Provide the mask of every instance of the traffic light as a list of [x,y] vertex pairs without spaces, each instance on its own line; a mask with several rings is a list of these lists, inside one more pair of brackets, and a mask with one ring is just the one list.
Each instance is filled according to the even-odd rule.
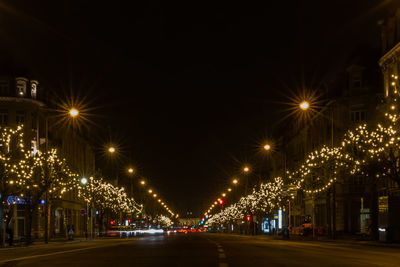
[[219,205],[223,205],[224,204],[224,200],[222,198],[218,198],[217,200],[219,204]]
[[112,219],[110,222],[110,225],[114,225],[115,223]]
[[246,220],[249,222],[251,220],[251,216],[249,214],[247,217],[246,215]]

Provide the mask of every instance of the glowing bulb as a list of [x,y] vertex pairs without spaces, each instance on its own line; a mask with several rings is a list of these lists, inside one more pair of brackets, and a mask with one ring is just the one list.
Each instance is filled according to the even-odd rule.
[[74,117],[78,116],[79,112],[77,109],[73,108],[71,110],[70,108],[69,114],[70,116],[74,118]]
[[304,101],[300,103],[299,106],[302,110],[307,110],[309,107],[309,103],[306,101]]

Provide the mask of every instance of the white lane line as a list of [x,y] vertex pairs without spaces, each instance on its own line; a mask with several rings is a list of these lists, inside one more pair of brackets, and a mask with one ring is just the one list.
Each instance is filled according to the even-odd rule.
[[118,244],[112,244],[100,246],[96,246],[81,248],[69,250],[60,251],[51,253],[36,255],[22,257],[4,260],[2,260],[1,259],[0,264],[8,262],[19,261],[24,260],[37,258],[55,255],[64,254],[78,251],[82,251],[91,249],[102,248],[106,247],[111,246],[119,245],[121,243],[125,243],[123,242],[118,242],[120,243]]

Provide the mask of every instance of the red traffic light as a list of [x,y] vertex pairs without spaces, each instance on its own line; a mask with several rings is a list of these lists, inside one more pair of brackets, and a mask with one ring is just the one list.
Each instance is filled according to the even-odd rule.
[[220,198],[218,198],[217,200],[219,204],[219,205],[223,205],[224,204],[224,200]]
[[115,223],[112,219],[110,222],[110,225],[114,225]]
[[249,221],[251,220],[251,216],[247,215],[249,216],[246,216],[246,220]]

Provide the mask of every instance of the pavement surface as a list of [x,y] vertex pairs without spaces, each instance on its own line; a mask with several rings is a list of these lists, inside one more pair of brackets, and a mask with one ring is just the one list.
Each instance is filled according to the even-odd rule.
[[136,266],[216,266],[220,267],[235,266],[400,266],[400,248],[387,246],[358,244],[337,242],[299,241],[278,240],[265,237],[257,237],[221,234],[191,233],[178,233],[166,235],[151,235],[128,239],[115,239],[97,240],[85,242],[69,242],[62,244],[37,245],[32,247],[27,247],[0,249],[0,266]]

